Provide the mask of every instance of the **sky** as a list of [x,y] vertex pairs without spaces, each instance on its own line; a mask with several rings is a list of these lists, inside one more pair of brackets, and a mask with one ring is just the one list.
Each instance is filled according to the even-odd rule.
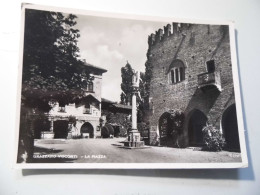
[[121,80],[121,68],[126,65],[127,61],[129,62],[133,69],[144,72],[145,70],[146,54],[148,47],[148,36],[152,33],[166,25],[167,23],[136,20],[135,20],[89,16],[77,15],[77,25],[74,27],[80,30],[80,37],[78,40],[78,45],[80,49],[80,58],[91,64],[104,68],[109,71],[103,74],[102,89],[102,97],[110,100],[120,102],[121,86],[120,88]]

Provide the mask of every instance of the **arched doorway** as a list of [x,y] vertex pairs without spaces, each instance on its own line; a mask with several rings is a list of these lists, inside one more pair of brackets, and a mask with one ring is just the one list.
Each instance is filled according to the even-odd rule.
[[54,121],[54,134],[55,132],[54,138],[63,138],[61,139],[67,138],[68,134],[68,124],[69,122],[65,120],[56,120],[58,121]]
[[222,119],[222,125],[223,133],[225,138],[226,144],[226,149],[229,150],[233,150],[240,151],[239,137],[237,119],[236,112],[236,108],[235,103],[227,108],[223,114]]
[[205,125],[206,125],[207,119],[207,118],[204,113],[197,109],[196,109],[191,112],[189,122],[188,128],[189,146],[202,146],[203,144],[203,135],[202,130]]
[[163,114],[161,116],[159,120],[159,129],[160,141],[160,145],[170,147],[180,147],[178,143],[178,138],[181,133],[183,129],[184,114],[182,112],[176,111],[178,112],[175,111],[171,112],[166,112]]
[[92,125],[88,122],[87,122],[83,124],[80,130],[81,134],[83,137],[94,138],[94,129]]

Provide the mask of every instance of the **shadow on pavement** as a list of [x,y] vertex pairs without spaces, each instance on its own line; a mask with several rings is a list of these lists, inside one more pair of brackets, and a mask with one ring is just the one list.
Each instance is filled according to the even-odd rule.
[[64,150],[58,150],[47,148],[42,147],[34,146],[34,154],[50,154],[62,152]]

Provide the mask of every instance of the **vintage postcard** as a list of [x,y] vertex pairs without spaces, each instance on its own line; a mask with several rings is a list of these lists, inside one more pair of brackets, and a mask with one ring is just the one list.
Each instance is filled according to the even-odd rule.
[[193,168],[240,168],[248,166],[245,143],[243,117],[242,113],[235,41],[235,32],[233,22],[193,20],[106,13],[22,4],[21,39],[17,107],[17,130],[15,168],[109,168],[113,169],[130,168],[148,169]]

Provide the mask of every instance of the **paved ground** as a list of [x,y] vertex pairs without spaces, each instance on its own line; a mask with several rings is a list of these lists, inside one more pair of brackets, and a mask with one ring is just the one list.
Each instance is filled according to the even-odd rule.
[[192,163],[205,162],[203,163],[212,162],[241,162],[241,157],[240,153],[223,151],[219,152],[214,152],[198,151],[193,148],[180,149],[176,148],[158,147],[150,147],[142,149],[127,149],[123,148],[123,143],[119,143],[126,138],[115,138],[113,139],[89,139],[67,140],[36,140],[35,143],[34,162],[37,163],[42,162],[59,163],[63,162],[92,163],[145,163],[153,162],[156,163],[164,163],[168,162],[175,163]]

